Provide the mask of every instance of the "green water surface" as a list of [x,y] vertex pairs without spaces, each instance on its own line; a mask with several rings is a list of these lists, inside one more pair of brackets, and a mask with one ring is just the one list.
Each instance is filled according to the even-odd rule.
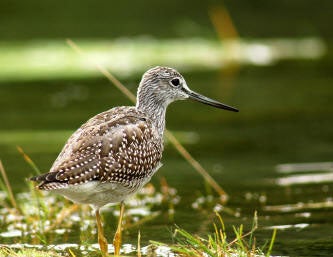
[[[333,180],[306,182],[284,186],[277,185],[277,179],[300,173],[282,174],[277,172],[276,166],[282,163],[332,162],[333,152],[333,91],[332,32],[330,19],[333,8],[331,1],[294,1],[290,3],[279,1],[225,1],[241,37],[254,38],[270,37],[289,38],[317,37],[326,45],[325,55],[314,59],[288,59],[262,66],[248,65],[236,68],[230,73],[215,67],[204,68],[180,65],[176,67],[184,76],[190,88],[205,95],[222,101],[238,108],[240,113],[231,113],[192,102],[178,102],[171,105],[167,113],[167,128],[176,133],[189,151],[209,172],[227,192],[230,198],[226,206],[240,215],[234,216],[223,212],[226,228],[232,234],[232,227],[243,223],[248,230],[251,226],[254,210],[258,210],[259,228],[255,234],[259,245],[270,239],[273,226],[278,228],[273,254],[291,256],[333,256]],[[45,64],[42,75],[29,73],[29,67],[23,67],[23,73],[15,79],[15,63],[22,68],[18,54],[11,62],[7,72],[2,61],[2,74],[8,74],[0,79],[0,156],[15,192],[26,191],[26,179],[34,173],[15,148],[19,145],[34,160],[41,170],[47,172],[67,139],[80,125],[95,114],[119,105],[132,104],[104,78],[96,72],[89,75],[68,69],[61,74]],[[173,1],[162,2],[148,1],[145,6],[138,2],[126,1],[116,4],[109,1],[92,2],[71,1],[63,5],[56,1],[41,2],[36,0],[27,2],[13,1],[1,1],[0,6],[0,17],[1,51],[2,55],[15,52],[12,47],[21,46],[34,40],[63,40],[68,37],[76,39],[107,39],[139,37],[174,38],[201,37],[216,42],[217,36],[209,18],[208,9],[222,3],[215,1],[191,1],[191,9],[185,2]],[[165,177],[171,187],[176,188],[182,200],[175,207],[175,214],[173,222],[163,215],[136,228],[125,231],[124,242],[136,244],[138,228],[141,232],[142,245],[147,245],[150,240],[172,242],[171,232],[176,224],[190,232],[204,235],[213,228],[209,225],[215,216],[211,210],[193,210],[192,205],[200,195],[206,195],[207,189],[201,177],[178,153],[171,145],[167,144],[163,158],[164,165],[152,179],[153,184],[158,185],[161,177]],[[143,71],[139,59],[136,65],[141,68],[128,74],[119,74],[122,82],[134,93]],[[322,203],[316,208],[310,206],[286,211],[266,208],[273,206],[289,206]],[[107,219],[106,233],[112,235],[116,225],[115,220]],[[318,169],[299,174],[317,175],[324,173]],[[79,236],[74,236],[69,240],[74,243],[80,243]],[[58,75],[48,79],[47,69]],[[189,133],[194,136],[193,141],[183,137]],[[10,243],[10,239],[0,239],[0,243]],[[68,63],[68,56],[64,54],[64,62]],[[325,170],[324,174],[331,174],[332,170]],[[157,55],[154,64],[160,60]],[[42,58],[40,54],[32,56]],[[168,65],[173,65],[170,58]]]

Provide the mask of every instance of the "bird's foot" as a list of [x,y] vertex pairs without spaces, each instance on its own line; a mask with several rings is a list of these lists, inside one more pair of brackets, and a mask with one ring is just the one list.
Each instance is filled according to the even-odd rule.
[[98,242],[100,247],[101,253],[102,251],[102,256],[104,257],[108,256],[108,246],[107,239],[103,236],[105,235],[99,234],[98,237]]
[[115,234],[113,241],[114,248],[114,252],[115,256],[119,256],[120,254],[121,240],[122,242],[121,237],[122,239],[121,235],[121,231],[120,234],[118,230]]

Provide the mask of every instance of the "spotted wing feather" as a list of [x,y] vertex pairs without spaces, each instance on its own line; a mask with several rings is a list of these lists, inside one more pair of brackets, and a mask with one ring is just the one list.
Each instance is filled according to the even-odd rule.
[[72,185],[87,183],[88,181],[97,180],[103,183],[110,182],[120,183],[124,186],[129,187],[136,187],[140,185],[140,181],[150,178],[158,165],[162,156],[163,145],[159,136],[157,136],[153,124],[141,113],[132,108],[119,107],[100,114],[91,119],[74,133],[70,138],[49,172],[32,179],[40,182],[39,189],[49,190],[66,187]]

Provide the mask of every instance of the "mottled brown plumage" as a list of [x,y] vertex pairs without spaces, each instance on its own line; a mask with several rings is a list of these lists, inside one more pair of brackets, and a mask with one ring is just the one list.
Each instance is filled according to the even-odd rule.
[[[73,136],[69,139],[63,150],[48,173],[38,178],[43,181],[38,187],[43,190],[62,188],[68,185],[75,185],[85,183],[89,181],[95,180],[103,182],[118,182],[129,187],[135,187],[134,181],[139,181],[152,174],[148,171],[152,171],[161,159],[163,147],[161,138],[154,134],[153,124],[145,114],[133,108],[122,107],[118,107],[97,115],[91,119],[75,132]],[[51,187],[49,182],[53,182]]]
[[[117,107],[97,115],[89,120],[76,131],[69,139],[48,173],[33,178],[33,180],[42,182],[38,185],[39,189],[57,191],[72,200],[78,202],[88,203],[101,206],[111,201],[121,201],[125,197],[134,192],[149,180],[159,165],[162,156],[163,146],[162,138],[159,137],[153,123],[147,115],[133,107]],[[97,182],[101,184],[107,183],[111,185],[109,189],[107,186],[100,185],[102,192],[106,190],[115,195],[104,198],[106,202],[100,200],[92,201],[85,198],[72,196],[70,191],[73,186],[81,185],[90,182]],[[117,188],[120,192],[111,192]],[[84,196],[88,196],[91,192],[88,191]]]

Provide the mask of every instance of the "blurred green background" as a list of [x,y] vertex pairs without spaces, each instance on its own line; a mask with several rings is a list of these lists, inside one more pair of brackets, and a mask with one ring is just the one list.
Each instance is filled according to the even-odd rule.
[[[333,2],[308,0],[280,1],[116,1],[18,1],[0,0],[0,155],[15,191],[19,192],[32,171],[17,151],[16,146],[21,146],[43,171],[48,171],[69,135],[91,116],[115,106],[132,104],[96,69],[96,63],[105,66],[134,93],[143,72],[154,65],[172,66],[183,74],[190,88],[203,94],[239,108],[241,113],[229,113],[191,102],[181,102],[170,105],[167,116],[167,126],[230,195],[228,207],[240,211],[241,217],[225,216],[225,221],[228,226],[251,221],[255,208],[259,211],[259,222],[262,226],[258,234],[258,241],[268,239],[273,225],[279,228],[274,254],[293,256],[329,256],[333,251],[332,167],[333,139],[333,82],[333,29]],[[194,212],[190,204],[206,190],[201,178],[181,157],[172,146],[167,145],[164,155],[164,165],[154,178],[153,183],[158,184],[160,176],[166,177],[169,184],[177,189],[182,199],[180,205],[176,207],[175,223],[191,231],[201,233],[206,213]],[[164,219],[146,224],[141,228],[143,240],[171,240]],[[276,165],[284,163],[315,163],[312,168],[289,166],[289,170]],[[83,54],[78,54],[65,43],[68,37],[81,47]],[[293,206],[300,203],[306,205],[299,210],[283,211],[283,207]],[[126,240],[135,242],[137,233],[129,233]],[[308,203],[318,203],[317,208],[311,207]],[[317,163],[325,162],[324,168]],[[272,206],[281,206],[276,211]],[[302,229],[298,224],[306,224]]]

